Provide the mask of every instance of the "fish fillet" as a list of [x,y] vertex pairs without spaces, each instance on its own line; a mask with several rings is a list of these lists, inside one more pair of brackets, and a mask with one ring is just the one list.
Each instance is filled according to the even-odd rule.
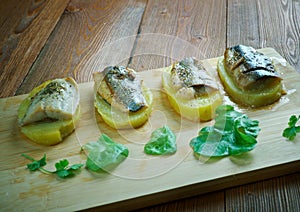
[[147,103],[143,95],[141,86],[142,82],[138,78],[135,71],[131,69],[120,66],[110,66],[105,68],[103,72],[94,73],[94,78],[96,85],[98,94],[107,102],[111,105],[119,109],[124,112],[135,112],[139,110],[144,107],[147,107]]
[[276,84],[280,83],[281,79],[278,72],[274,68],[274,67],[270,58],[261,53],[256,51],[254,48],[242,45],[238,45],[226,49],[224,54],[226,70],[231,76],[232,78],[241,89],[246,90],[256,89],[262,87],[270,87]]
[[45,119],[64,120],[71,119],[75,113],[77,108],[79,104],[79,94],[77,84],[72,78],[66,78],[62,79],[54,79],[31,98],[31,102],[25,115],[20,121],[21,126],[40,121],[47,120]]
[[218,89],[217,83],[209,76],[204,68],[198,61],[193,58],[186,58],[181,61],[177,63],[174,63],[171,72],[171,76],[172,86],[177,92],[177,97],[185,99],[191,99],[196,98],[200,96],[209,94],[213,91]]

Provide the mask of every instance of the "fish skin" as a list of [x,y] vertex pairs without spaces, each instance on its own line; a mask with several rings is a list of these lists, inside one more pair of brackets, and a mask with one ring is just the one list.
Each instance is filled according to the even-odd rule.
[[180,62],[174,63],[171,71],[171,75],[172,87],[176,90],[178,95],[185,99],[191,99],[196,98],[202,95],[207,94],[214,90],[218,90],[218,86],[216,82],[208,75],[204,67],[195,59],[190,57],[184,59]]
[[141,86],[142,82],[138,79],[135,71],[131,69],[127,68],[123,66],[110,66],[105,68],[103,72],[94,73],[94,78],[96,83],[98,93],[105,101],[124,112],[135,112],[143,108],[143,107],[147,107],[147,103],[142,92]]
[[63,79],[54,79],[31,98],[31,102],[26,113],[23,118],[18,122],[22,126],[47,119],[61,120],[65,120],[72,119],[79,105],[79,95],[78,86],[76,82],[72,78],[68,77]]
[[[269,85],[281,82],[281,79],[279,74],[275,69],[270,58],[261,53],[256,51],[254,48],[242,45],[238,45],[226,49],[224,54],[225,62],[225,66],[227,71],[232,77],[242,90],[256,89],[254,88],[261,85],[257,84],[265,83]],[[257,82],[260,81],[261,83]]]

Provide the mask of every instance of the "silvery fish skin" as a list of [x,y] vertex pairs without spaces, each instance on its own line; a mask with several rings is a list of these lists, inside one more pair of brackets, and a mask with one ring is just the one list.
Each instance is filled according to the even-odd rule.
[[21,126],[40,121],[47,119],[62,120],[72,119],[78,107],[79,103],[79,95],[77,83],[71,78],[65,78],[63,79],[54,79],[34,96],[31,98],[31,102],[25,115],[19,122]]
[[190,57],[184,59],[178,63],[174,63],[171,72],[171,85],[177,92],[178,97],[185,99],[191,99],[199,97],[203,95],[207,95],[213,91],[218,89],[218,85],[207,73],[204,67],[195,59]]
[[238,45],[226,49],[224,54],[226,71],[229,73],[242,90],[247,90],[254,89],[261,86],[262,83],[269,85],[280,83],[281,79],[278,72],[275,69],[270,58],[261,53],[256,51],[254,48],[242,45]]
[[124,112],[135,112],[143,108],[143,107],[147,107],[147,103],[144,97],[141,86],[142,82],[138,78],[135,71],[131,69],[127,68],[123,66],[110,66],[105,68],[103,72],[94,73],[94,78],[97,85],[97,91],[100,96],[107,102],[111,105],[119,109]]

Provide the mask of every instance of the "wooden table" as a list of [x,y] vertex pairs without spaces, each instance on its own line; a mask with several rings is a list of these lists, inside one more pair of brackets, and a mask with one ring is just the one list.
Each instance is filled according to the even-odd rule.
[[[92,73],[101,69],[112,62],[130,67],[140,71],[168,66],[175,60],[191,54],[203,59],[217,57],[223,54],[225,48],[237,44],[251,45],[255,48],[272,47],[284,57],[296,70],[300,72],[300,5],[298,0],[258,0],[254,1],[242,0],[191,0],[187,1],[131,0],[112,0],[108,1],[100,0],[38,0],[32,1],[0,0],[0,81],[0,97],[8,97],[27,93],[33,88],[46,80],[59,77],[72,76],[80,83],[92,81]],[[142,209],[139,211],[167,211],[171,210],[184,211],[192,210],[211,211],[274,211],[278,209],[285,211],[297,211],[300,207],[300,173],[298,168],[295,173],[248,184],[217,191]]]

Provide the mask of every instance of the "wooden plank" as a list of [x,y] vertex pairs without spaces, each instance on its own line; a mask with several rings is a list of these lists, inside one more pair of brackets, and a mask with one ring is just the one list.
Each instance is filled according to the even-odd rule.
[[129,64],[130,67],[138,71],[147,70],[167,66],[176,60],[180,60],[184,57],[193,56],[199,59],[211,58],[221,55],[225,49],[226,33],[226,0],[202,1],[193,0],[189,1],[169,1],[149,0],[147,6],[140,28],[135,48],[132,54],[132,58]]
[[[270,1],[264,0],[249,1],[245,0],[240,1],[230,0],[228,3],[228,16],[227,39],[227,46],[242,44],[250,45],[259,48],[269,46],[273,47],[300,73],[300,27],[299,23],[300,17],[300,7],[299,2],[289,0],[287,1],[275,0],[270,5]],[[263,209],[267,211],[274,211],[280,208],[283,210],[299,210],[297,203],[299,199],[299,185],[295,187],[291,186],[291,182],[287,181],[289,177],[274,179],[268,183],[260,182],[244,187],[240,187],[226,191],[226,205],[229,211],[236,210],[250,209],[254,207],[257,209]],[[282,194],[278,195],[284,187],[290,195]],[[282,184],[278,184],[279,179],[286,179]],[[247,191],[251,192],[249,195]]]
[[145,212],[166,211],[191,211],[212,212],[210,211],[219,212],[223,212],[224,210],[224,199],[225,197],[223,192],[216,192],[212,194],[211,193],[189,198],[183,199],[179,202],[178,200],[163,204],[157,205],[152,207],[139,209],[140,210],[135,210],[135,212]]
[[266,211],[277,211],[279,210],[284,211],[288,210],[291,211],[295,211],[299,210],[300,206],[299,197],[300,199],[300,186],[299,182],[300,178],[300,173],[267,180],[253,184],[245,185],[245,186],[232,189],[228,189],[226,192],[226,211],[242,211],[249,210],[251,211],[263,208]]
[[72,0],[68,8],[68,12],[64,14],[30,71],[24,82],[18,91],[18,94],[26,93],[44,80],[67,76],[72,76],[79,82],[85,82],[92,81],[92,72],[103,70],[106,66],[120,64],[127,65],[127,61],[130,55],[142,15],[143,14],[146,1],[122,0],[106,1],[102,0],[76,1]]
[[22,3],[16,0],[12,1],[5,1],[0,3],[6,6],[1,8],[1,17],[0,21],[1,31],[0,46],[1,50],[0,55],[0,71],[1,69],[0,78],[0,91],[1,89],[0,97],[5,97],[14,95],[36,58],[66,7],[69,1],[69,0],[34,1],[22,1]]
[[[0,100],[0,144],[3,151],[0,163],[0,203],[2,210],[21,209],[35,209],[39,207],[43,210],[79,210],[93,207],[102,206],[106,209],[132,209],[217,190],[229,187],[298,171],[300,158],[299,154],[300,146],[299,137],[293,142],[286,141],[281,135],[282,130],[287,124],[289,116],[294,113],[299,114],[299,106],[300,75],[279,56],[274,50],[269,48],[261,50],[271,57],[282,74],[288,94],[272,107],[256,110],[239,109],[248,114],[251,118],[259,120],[261,129],[258,139],[258,146],[250,153],[234,157],[228,157],[217,160],[195,160],[189,145],[190,139],[196,136],[199,129],[212,123],[195,123],[180,118],[169,106],[165,95],[161,90],[161,70],[156,70],[141,72],[140,74],[146,85],[150,87],[154,95],[154,109],[147,123],[139,129],[115,130],[107,126],[95,112],[93,105],[93,83],[80,84],[82,114],[77,130],[61,144],[50,147],[46,147],[33,144],[20,135],[16,122],[17,107],[25,95]],[[26,168],[27,161],[19,155],[24,152],[37,158],[46,153],[48,157],[48,168],[53,167],[54,163],[63,158],[67,158],[72,163],[84,163],[86,157],[84,153],[80,151],[81,145],[97,139],[100,133],[105,133],[117,141],[125,144],[130,149],[130,156],[114,170],[109,173],[92,174],[84,169],[77,177],[64,181],[59,180],[41,173],[29,173]],[[152,130],[166,124],[176,133],[178,149],[176,154],[166,157],[151,157],[143,154],[143,145],[149,140]],[[216,67],[217,58],[206,60],[207,69],[217,78]],[[274,152],[278,153],[274,158]]]

